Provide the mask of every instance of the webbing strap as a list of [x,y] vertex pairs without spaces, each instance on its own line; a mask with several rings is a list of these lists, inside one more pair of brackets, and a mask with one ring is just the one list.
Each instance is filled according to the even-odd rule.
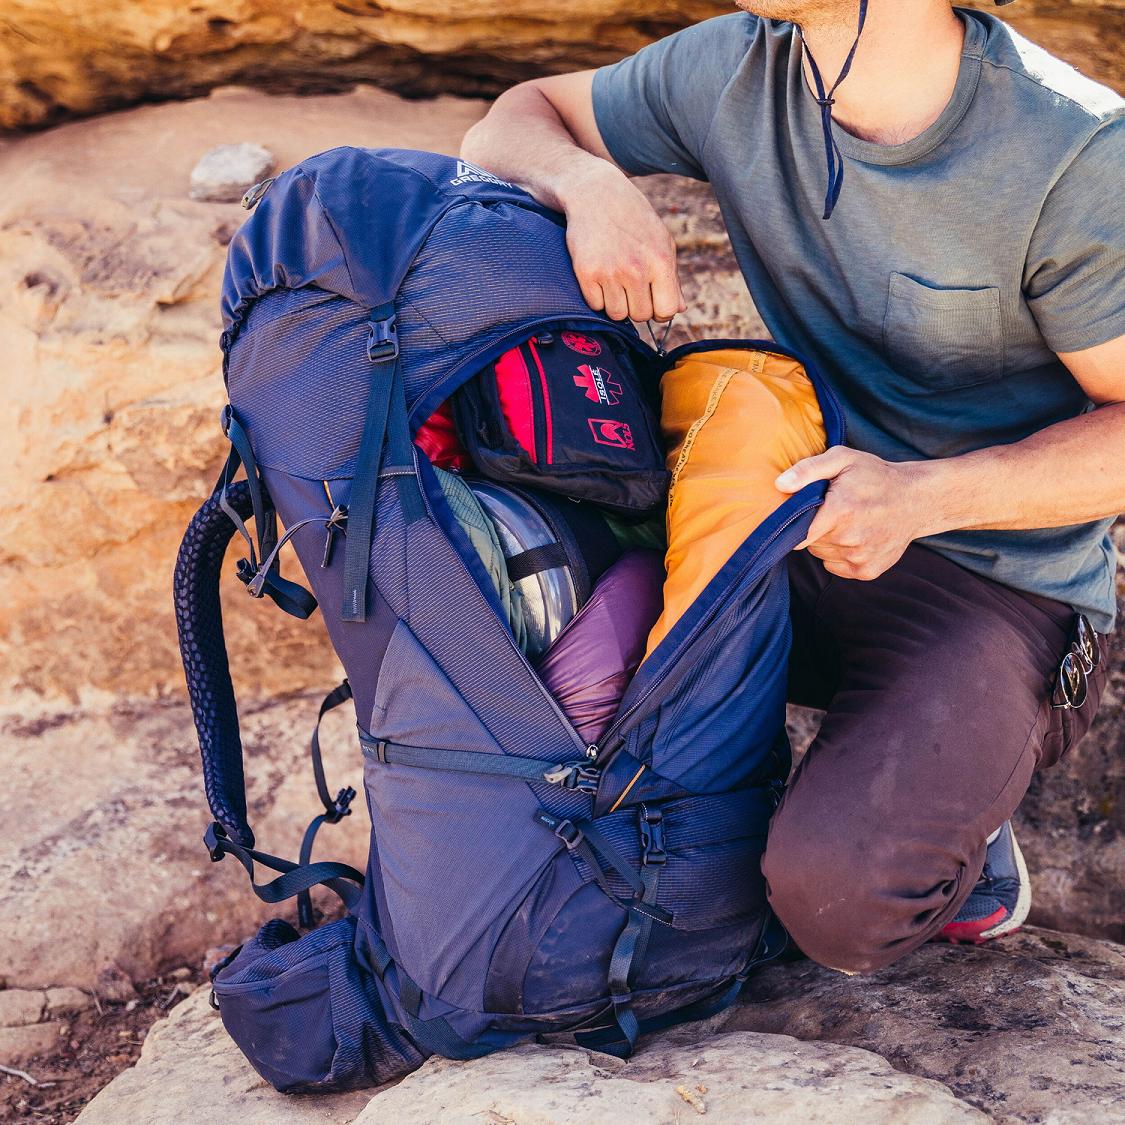
[[[311,863],[313,846],[319,829],[325,824],[334,824],[351,814],[350,805],[357,792],[350,786],[342,787],[333,799],[327,785],[320,746],[319,731],[321,722],[327,713],[352,699],[350,682],[346,679],[329,693],[322,701],[310,741],[310,754],[316,787],[324,810],[311,821],[304,835],[299,854],[299,864],[303,866]],[[310,892],[305,890],[297,895],[298,920],[303,929],[311,929],[315,923]]]
[[507,559],[506,568],[510,581],[515,583],[538,573],[552,569],[566,567],[570,561],[564,546],[558,542],[530,548]]
[[[299,619],[306,619],[318,608],[315,597],[297,583],[283,578],[278,568],[280,550],[295,532],[308,523],[321,521],[313,519],[303,520],[296,524],[278,542],[276,512],[261,479],[248,436],[231,406],[227,405],[221,413],[222,428],[232,447],[216,486],[221,508],[232,521],[247,545],[249,558],[238,563],[238,576],[255,598],[267,596],[284,612]],[[230,497],[230,488],[240,466],[244,469],[251,498],[255,528],[253,537]]]
[[[348,864],[336,862],[321,862],[302,865],[252,849],[245,848],[230,839],[221,825],[215,823],[205,833],[204,840],[212,859],[217,861],[227,854],[234,856],[248,873],[253,891],[262,901],[273,904],[293,897],[317,885],[325,885],[339,896],[349,909],[354,909],[358,904],[365,876]],[[268,883],[260,884],[255,881],[255,862],[283,874]]]
[[554,763],[510,755],[427,747],[400,745],[361,734],[360,740],[364,753],[379,763],[483,775],[508,777],[533,782],[557,784],[567,788],[593,792],[597,785],[598,771],[584,762]]
[[[230,442],[231,449],[216,486],[222,509],[235,524],[247,544],[251,564],[256,570],[259,560],[269,552],[276,538],[276,517],[263,487],[248,436],[229,403],[221,412],[220,421],[224,434]],[[244,468],[251,498],[256,535],[252,537],[245,523],[229,499],[228,491],[240,466]]]
[[[608,1043],[601,1049],[624,1058],[633,1053],[640,1033],[639,1021],[632,1007],[632,986],[635,967],[644,961],[653,920],[650,914],[640,911],[634,906],[629,909],[626,924],[615,945],[611,957],[608,979],[611,1000],[616,1021],[622,1037],[617,1044]],[[655,904],[662,866],[642,867],[641,879],[643,889],[640,901],[645,904]]]
[[400,361],[393,305],[373,309],[367,355],[374,365],[371,374],[364,426],[357,455],[349,505],[343,581],[344,589],[343,620],[351,622],[366,621],[368,579],[379,473],[386,445],[387,427],[396,385],[401,381]]

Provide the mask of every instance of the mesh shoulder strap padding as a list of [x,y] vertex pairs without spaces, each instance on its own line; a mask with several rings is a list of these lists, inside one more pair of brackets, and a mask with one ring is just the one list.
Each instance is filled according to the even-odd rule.
[[[200,744],[206,794],[212,813],[234,842],[246,848],[254,847],[254,837],[248,825],[242,750],[234,692],[224,638],[219,589],[219,577],[224,553],[237,528],[220,505],[221,496],[216,492],[202,506],[191,521],[181,544],[174,575],[174,598],[178,636],[192,710]],[[253,508],[249,484],[240,481],[227,489],[226,500],[245,521],[251,516]]]

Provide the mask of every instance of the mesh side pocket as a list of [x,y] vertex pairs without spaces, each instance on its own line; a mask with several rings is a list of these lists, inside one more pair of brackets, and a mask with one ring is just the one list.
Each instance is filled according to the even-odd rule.
[[382,983],[361,964],[354,951],[355,919],[349,917],[320,928],[300,938],[292,928],[275,920],[267,924],[214,979],[215,998],[226,1029],[257,1071],[281,1093],[344,1091],[372,1087],[402,1076],[417,1068],[426,1057],[388,1017]]

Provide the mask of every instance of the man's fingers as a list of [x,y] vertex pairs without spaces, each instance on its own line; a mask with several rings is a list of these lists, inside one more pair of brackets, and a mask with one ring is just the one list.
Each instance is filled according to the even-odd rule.
[[822,454],[803,459],[776,478],[775,485],[779,490],[788,493],[795,493],[809,484],[819,480],[830,480],[839,474],[850,462],[850,452],[842,447],[836,446]]
[[636,283],[628,286],[625,291],[628,303],[628,315],[631,320],[642,323],[654,318],[654,310],[651,289],[647,283]]
[[653,313],[654,320],[669,321],[679,312],[683,311],[685,307],[675,267],[670,270],[659,273],[652,282],[651,289]]
[[604,299],[604,309],[606,313],[612,320],[623,321],[628,319],[630,310],[628,297],[624,289],[621,285],[610,282],[603,282],[601,288]]
[[810,548],[833,530],[834,521],[823,504],[818,510],[811,524],[805,538],[795,549],[798,550]]
[[595,282],[578,279],[583,298],[592,310],[601,312],[605,307],[605,301],[602,286]]

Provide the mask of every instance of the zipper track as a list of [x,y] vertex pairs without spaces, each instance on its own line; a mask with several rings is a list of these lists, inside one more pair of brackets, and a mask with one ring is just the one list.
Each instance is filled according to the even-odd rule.
[[[603,746],[609,743],[621,728],[651,696],[675,667],[679,659],[694,642],[701,632],[712,623],[720,611],[727,605],[744,577],[767,550],[794,522],[819,505],[818,500],[804,503],[778,527],[741,568],[727,590],[679,644],[667,664],[629,708],[615,720],[603,735],[600,741]],[[659,644],[653,655],[661,649]]]

